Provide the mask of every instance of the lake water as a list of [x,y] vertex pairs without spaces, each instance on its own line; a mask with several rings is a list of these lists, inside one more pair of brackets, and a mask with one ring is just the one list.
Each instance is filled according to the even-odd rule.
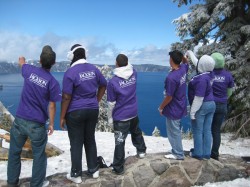
[[[158,108],[163,99],[164,79],[165,81],[166,73],[164,72],[139,72],[138,75],[137,93],[139,117],[140,121],[140,126],[143,132],[147,135],[151,135],[156,125],[160,131],[162,136],[166,136],[166,118],[159,115]],[[13,115],[15,115],[16,111],[19,101],[22,89],[23,81],[21,74],[4,74],[0,76],[0,84],[2,84],[3,88],[0,92],[0,99]],[[184,131],[190,129],[190,121],[188,117],[184,117],[181,122]],[[57,112],[55,122],[55,129],[59,130],[59,124],[60,102],[57,105]],[[55,72],[51,74],[53,74],[61,85],[64,73],[60,72]]]

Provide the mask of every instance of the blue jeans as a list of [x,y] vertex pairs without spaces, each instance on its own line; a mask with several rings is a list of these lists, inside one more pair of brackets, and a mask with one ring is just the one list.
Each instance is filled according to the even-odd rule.
[[184,159],[184,155],[182,143],[182,137],[180,123],[180,119],[178,120],[172,120],[167,118],[166,122],[167,136],[169,141],[172,148],[172,154],[176,156],[177,158],[181,160]]
[[215,102],[213,101],[209,101],[207,102],[203,102],[203,103],[200,109],[196,112],[195,117],[196,119],[191,121],[194,143],[194,148],[192,153],[192,157],[199,159],[210,159],[211,149],[211,143],[212,139],[211,130],[211,126],[215,109]]
[[7,174],[7,180],[8,184],[13,186],[18,185],[21,168],[21,162],[20,157],[22,150],[22,148],[28,138],[31,140],[32,151],[33,153],[33,157],[32,176],[30,184],[31,187],[41,187],[46,176],[47,158],[45,151],[47,140],[47,132],[44,124],[39,123],[26,120],[16,117],[11,128],[10,135],[10,143],[8,159]]
[[213,142],[212,146],[211,157],[215,159],[218,159],[219,155],[219,149],[221,141],[221,127],[227,113],[227,103],[220,103],[216,102],[216,108],[213,119],[212,124],[212,132]]
[[146,151],[146,147],[142,133],[141,129],[139,127],[139,120],[138,116],[128,121],[114,121],[114,128],[115,144],[115,148],[113,162],[112,167],[113,165],[114,170],[120,173],[124,170],[125,156],[125,142],[128,134],[130,131],[133,145],[137,148],[137,153],[145,153]]
[[99,167],[97,163],[97,150],[95,138],[95,128],[97,123],[99,111],[98,109],[79,109],[81,110],[76,110],[71,112],[66,115],[66,121],[70,143],[71,161],[72,165],[71,166],[71,177],[77,177],[82,175],[82,158],[83,146],[84,144],[85,151],[88,170],[89,173],[93,173],[99,169]]

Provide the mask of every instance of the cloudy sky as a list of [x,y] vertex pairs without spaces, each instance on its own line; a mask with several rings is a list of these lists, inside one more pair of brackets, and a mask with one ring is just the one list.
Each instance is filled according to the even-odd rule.
[[184,13],[188,12],[188,7],[184,7],[178,8],[177,3],[173,3],[172,0],[79,0],[42,0],[38,1],[30,0],[0,0],[0,60],[16,61],[21,54],[28,59],[38,59],[43,45],[51,45],[54,50],[57,54],[57,61],[66,60],[66,56],[72,45],[78,43],[83,45],[87,50],[87,59],[90,63],[107,64],[114,64],[115,57],[120,53],[128,55],[130,62],[136,64],[150,63],[155,64],[168,65],[168,53],[171,43],[179,41],[175,31],[175,25],[172,24],[172,20],[180,16]]

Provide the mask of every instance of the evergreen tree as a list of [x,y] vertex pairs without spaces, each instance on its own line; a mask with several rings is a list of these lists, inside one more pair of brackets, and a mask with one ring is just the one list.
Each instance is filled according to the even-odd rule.
[[244,124],[244,135],[250,135],[250,82],[249,84],[250,76],[250,0],[202,0],[198,1],[186,0],[173,0],[173,2],[178,2],[178,6],[193,4],[190,7],[190,12],[183,15],[173,21],[176,26],[177,35],[181,38],[182,42],[172,44],[172,49],[177,49],[185,51],[189,49],[194,51],[194,47],[201,43],[201,46],[196,53],[198,57],[204,54],[210,55],[214,52],[219,52],[225,55],[226,59],[226,68],[232,72],[235,82],[235,90],[229,101],[231,108],[229,112],[233,126],[234,126],[233,130],[237,129]]

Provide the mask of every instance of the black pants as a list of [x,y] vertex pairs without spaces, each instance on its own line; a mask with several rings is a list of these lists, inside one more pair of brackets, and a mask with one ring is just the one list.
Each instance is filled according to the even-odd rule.
[[140,118],[136,117],[132,119],[127,121],[114,121],[114,128],[115,144],[115,148],[113,162],[113,167],[117,172],[121,172],[124,170],[125,156],[125,141],[128,134],[130,131],[133,145],[137,148],[137,153],[145,153],[146,151],[146,147],[142,133],[141,129],[139,127],[139,119]]
[[73,177],[77,177],[82,175],[82,153],[83,145],[84,145],[86,156],[88,170],[91,174],[98,170],[97,159],[97,151],[95,137],[95,129],[98,118],[99,110],[97,109],[81,109],[83,110],[78,110],[71,112],[66,115],[66,121],[70,143],[71,159],[72,166],[71,167],[71,176]]

